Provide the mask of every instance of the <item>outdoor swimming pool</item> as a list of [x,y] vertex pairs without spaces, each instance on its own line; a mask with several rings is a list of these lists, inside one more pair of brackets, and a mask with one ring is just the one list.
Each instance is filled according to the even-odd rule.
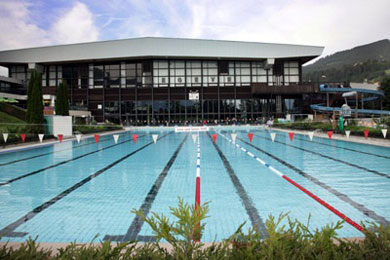
[[[23,241],[30,236],[42,242],[89,242],[97,235],[96,240],[112,239],[116,241],[138,239],[146,241],[153,236],[152,230],[130,211],[135,208],[169,215],[169,206],[176,206],[180,195],[186,202],[194,204],[198,146],[192,139],[192,133],[179,133],[162,129],[123,132],[116,145],[112,135],[102,136],[97,144],[93,138],[84,139],[78,144],[75,140],[32,149],[0,154],[0,233],[3,241]],[[311,214],[310,228],[314,230],[341,219],[337,214],[342,214],[358,224],[362,221],[373,221],[386,224],[390,224],[390,148],[360,144],[314,137],[312,142],[305,136],[296,134],[291,142],[287,133],[274,131],[277,138],[272,142],[269,132],[260,128],[231,127],[227,128],[218,127],[213,130],[199,133],[201,190],[201,202],[210,202],[209,216],[202,241],[218,241],[231,235],[242,222],[246,221],[245,229],[255,224],[262,230],[269,214],[276,216],[283,212],[305,223]],[[339,233],[339,237],[358,237],[363,235],[354,225],[346,223]],[[231,142],[233,130],[237,134],[236,145]],[[155,145],[152,139],[152,134],[158,134],[159,138]],[[251,143],[248,139],[248,132],[255,134]],[[139,135],[135,144],[132,139],[133,134]],[[214,145],[212,134],[218,134]]]

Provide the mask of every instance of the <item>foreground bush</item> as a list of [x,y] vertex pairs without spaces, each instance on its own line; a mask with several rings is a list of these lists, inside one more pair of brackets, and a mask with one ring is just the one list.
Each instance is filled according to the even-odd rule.
[[[108,241],[103,242],[99,245],[90,244],[78,245],[73,243],[53,254],[51,250],[40,249],[38,244],[33,240],[29,239],[18,249],[14,250],[6,245],[0,248],[0,259],[390,259],[390,228],[373,224],[364,229],[364,239],[356,241],[339,239],[336,232],[343,227],[344,222],[340,221],[333,225],[329,225],[314,231],[309,230],[309,224],[304,224],[296,220],[290,219],[287,214],[282,214],[277,218],[270,216],[266,222],[267,235],[265,239],[261,239],[261,234],[254,228],[245,233],[242,229],[245,223],[241,225],[233,235],[222,242],[212,244],[206,247],[203,243],[193,241],[200,238],[205,227],[204,221],[207,217],[208,209],[207,203],[196,209],[180,200],[177,208],[171,208],[171,212],[177,221],[170,221],[166,216],[153,213],[151,217],[147,217],[140,211],[135,211],[152,229],[157,239],[156,242],[141,244],[131,242],[112,244]],[[167,242],[172,246],[172,250],[165,249],[157,242]],[[282,220],[287,220],[288,224],[282,225]]]

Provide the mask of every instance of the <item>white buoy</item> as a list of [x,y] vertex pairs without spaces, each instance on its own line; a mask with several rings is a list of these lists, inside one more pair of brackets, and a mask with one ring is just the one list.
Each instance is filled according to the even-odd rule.
[[8,133],[3,133],[3,137],[5,144],[7,141],[8,137]]
[[117,144],[119,137],[120,136],[116,134],[114,135],[113,136],[115,144]]
[[271,138],[272,142],[274,142],[276,135],[276,133],[270,133]]
[[77,142],[80,143],[81,138],[81,134],[76,134],[78,135],[75,135]]
[[349,139],[350,133],[352,131],[346,130],[345,132],[347,139]]
[[311,142],[313,140],[314,132],[310,132],[308,133],[310,140]]
[[197,134],[193,134],[192,137],[193,142],[195,143],[197,139],[198,135]]
[[387,129],[383,129],[381,130],[384,137],[385,139],[387,134]]
[[231,136],[231,137],[233,141],[234,144],[236,141],[237,134],[236,133],[232,133]]
[[40,143],[42,143],[44,135],[45,134],[38,134],[39,139]]
[[154,143],[156,143],[158,138],[158,136],[159,135],[156,134],[152,135],[152,136]]

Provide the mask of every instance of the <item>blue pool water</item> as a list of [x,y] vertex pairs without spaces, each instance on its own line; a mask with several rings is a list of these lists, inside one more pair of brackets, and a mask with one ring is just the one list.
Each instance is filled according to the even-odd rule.
[[[177,206],[178,196],[193,205],[195,197],[195,182],[197,162],[197,143],[192,140],[191,133],[175,133],[171,130],[157,129],[122,133],[116,145],[111,135],[102,136],[97,144],[92,138],[82,140],[79,145],[75,140],[32,149],[0,154],[0,234],[3,241],[23,241],[30,236],[42,242],[89,242],[96,237],[97,241],[106,239],[121,240],[141,239],[148,240],[153,236],[152,230],[146,224],[140,225],[132,212],[133,208],[170,215],[168,206]],[[200,133],[201,202],[209,202],[210,209],[203,241],[218,241],[231,235],[239,225],[246,221],[245,230],[255,224],[261,227],[269,215],[277,216],[288,211],[290,217],[306,223],[310,214],[311,218],[310,226],[312,230],[340,220],[338,216],[296,187],[259,162],[258,158],[299,184],[356,222],[373,221],[386,224],[390,224],[390,149],[387,148],[314,137],[313,142],[306,136],[296,134],[292,142],[286,133],[278,132],[273,143],[268,132],[260,128],[247,129],[243,127],[231,128],[222,128]],[[360,237],[362,233],[346,222],[339,232],[339,237]],[[229,142],[233,130],[237,135],[236,142],[240,148]],[[210,135],[216,133],[218,137],[215,146]],[[132,140],[132,133],[139,136],[136,145]],[[248,131],[255,134],[251,143],[248,139]],[[152,139],[154,133],[160,137],[155,145]],[[250,157],[247,152],[252,153],[256,158]]]

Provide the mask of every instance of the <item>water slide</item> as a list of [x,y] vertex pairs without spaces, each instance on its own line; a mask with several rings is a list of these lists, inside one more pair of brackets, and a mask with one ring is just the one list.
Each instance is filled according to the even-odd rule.
[[[365,89],[357,88],[337,88],[329,87],[326,85],[321,85],[320,88],[320,92],[327,93],[339,93],[341,94],[349,92],[355,91],[358,93],[367,94],[371,94],[372,96],[361,99],[359,100],[365,102],[366,102],[378,99],[384,96],[383,92],[376,90]],[[340,112],[341,108],[339,107],[328,107],[324,104],[313,104],[315,105],[311,105],[311,107],[314,111],[325,112]],[[358,109],[358,113],[360,114],[379,115],[386,115],[390,116],[390,111],[384,110],[362,109]],[[352,109],[352,113],[356,112],[354,111],[356,110]]]

